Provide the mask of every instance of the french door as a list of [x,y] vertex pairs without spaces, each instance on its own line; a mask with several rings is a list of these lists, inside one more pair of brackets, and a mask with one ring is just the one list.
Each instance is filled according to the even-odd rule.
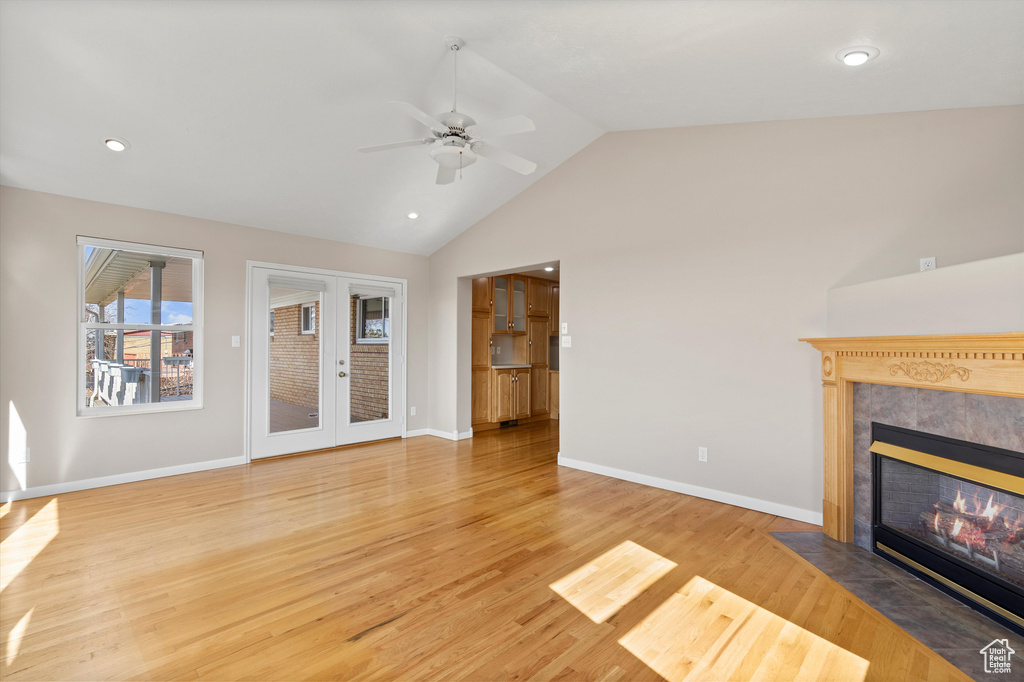
[[254,459],[330,447],[403,435],[404,416],[403,377],[404,323],[404,283],[274,267],[252,266],[249,281],[249,455]]

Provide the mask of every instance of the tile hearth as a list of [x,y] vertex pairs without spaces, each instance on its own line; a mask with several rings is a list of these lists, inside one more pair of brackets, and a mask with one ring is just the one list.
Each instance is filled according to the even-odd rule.
[[1000,677],[985,673],[980,649],[995,639],[1008,639],[1011,647],[1017,652],[1013,658],[1013,672],[1020,675],[1024,670],[1024,638],[1003,627],[921,580],[860,547],[835,541],[822,533],[808,532],[775,532],[772,536],[914,637],[979,682]]

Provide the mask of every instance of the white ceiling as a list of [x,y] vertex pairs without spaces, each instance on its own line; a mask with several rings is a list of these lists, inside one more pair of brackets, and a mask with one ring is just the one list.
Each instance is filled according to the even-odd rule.
[[[746,0],[374,1],[248,0],[221,1],[3,0],[0,4],[0,182],[6,185],[428,255],[607,131],[1024,103],[1024,3],[1019,0]],[[525,177],[481,159],[451,186],[434,185],[436,166],[423,147],[357,154],[360,146],[424,137],[428,131],[385,102],[408,101],[432,114],[450,109],[451,59],[443,38],[454,33],[468,42],[459,55],[459,110],[483,123],[523,112],[534,120],[538,131],[494,140],[501,146],[538,163],[538,171]],[[857,70],[834,59],[840,47],[874,45],[882,55]],[[121,155],[106,150],[100,142],[111,135],[128,139],[132,147]]]

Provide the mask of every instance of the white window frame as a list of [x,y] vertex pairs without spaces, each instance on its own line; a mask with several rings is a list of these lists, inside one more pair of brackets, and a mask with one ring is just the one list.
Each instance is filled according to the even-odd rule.
[[[203,307],[204,255],[202,251],[90,237],[79,235],[77,239],[78,258],[77,269],[77,314],[79,325],[77,347],[77,387],[76,412],[78,417],[92,418],[144,413],[193,410],[203,409],[203,359]],[[88,407],[86,400],[86,351],[88,331],[95,331],[101,333],[107,331],[168,331],[193,333],[192,363],[193,371],[193,391],[191,400],[115,406]],[[87,320],[85,299],[85,281],[86,247],[121,250],[161,257],[176,257],[192,259],[192,325],[173,325],[130,323],[109,323]]]
[[383,309],[386,314],[385,319],[390,320],[391,309],[390,298],[386,296],[362,296],[358,299],[357,306],[357,317],[355,339],[357,344],[385,344],[390,343],[390,328],[388,328],[388,336],[381,338],[368,338],[361,336],[364,330],[363,319],[364,312],[363,307],[365,301],[381,299],[383,302]]
[[[314,335],[316,332],[317,318],[316,311],[316,303],[303,303],[300,312],[300,331],[302,335]],[[308,317],[311,326],[308,329],[306,325],[307,319],[306,309],[310,310]]]

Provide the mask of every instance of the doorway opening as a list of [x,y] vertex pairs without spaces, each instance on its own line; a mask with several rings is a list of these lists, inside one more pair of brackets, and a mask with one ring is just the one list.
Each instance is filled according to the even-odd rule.
[[472,277],[471,415],[473,432],[519,425],[523,423],[559,418],[560,267],[558,261],[511,271]]

